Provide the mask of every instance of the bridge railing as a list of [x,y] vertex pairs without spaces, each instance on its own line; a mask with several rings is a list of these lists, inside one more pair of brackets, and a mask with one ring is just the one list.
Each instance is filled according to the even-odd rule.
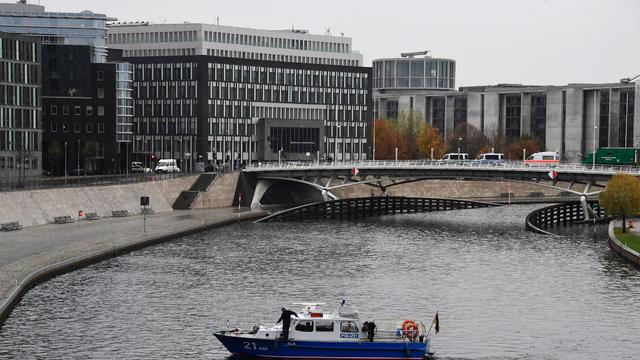
[[386,160],[370,161],[347,161],[325,162],[265,162],[249,165],[243,170],[248,172],[259,171],[298,170],[329,169],[391,169],[395,168],[402,169],[410,168],[433,169],[476,169],[499,170],[522,170],[545,173],[552,170],[563,172],[610,175],[620,172],[629,173],[635,175],[640,175],[640,167],[634,166],[602,165],[591,166],[580,163],[542,164],[528,164],[521,161],[507,161],[499,163],[487,163],[479,161],[452,161],[430,160],[404,160],[400,161]]

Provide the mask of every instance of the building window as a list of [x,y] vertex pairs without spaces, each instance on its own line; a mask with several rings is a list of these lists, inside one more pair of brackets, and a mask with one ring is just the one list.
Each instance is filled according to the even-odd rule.
[[86,115],[89,116],[93,115],[93,107],[91,106],[87,106],[86,109]]
[[98,123],[98,127],[97,132],[100,133],[104,133],[104,123]]
[[506,105],[505,108],[505,134],[506,140],[510,143],[520,138],[521,134],[521,94],[515,95],[506,95],[505,98]]
[[62,124],[62,131],[66,133],[69,132],[69,124],[65,122],[65,123]]
[[446,100],[444,97],[432,98],[432,127],[438,130],[443,137],[445,133],[445,106]]
[[74,114],[77,115],[81,115],[81,106],[74,106]]
[[97,80],[100,81],[104,81],[104,71],[97,71]]
[[81,131],[81,125],[83,125],[79,122],[75,122],[74,125],[74,132],[76,133],[80,133]]
[[98,88],[97,91],[97,97],[100,98],[104,98],[104,88]]
[[398,101],[394,100],[388,100],[386,104],[386,114],[387,118],[395,120],[399,119],[398,118]]
[[53,122],[51,122],[50,125],[50,131],[53,132],[57,132],[57,123]]
[[619,146],[624,147],[633,147],[634,139],[634,92],[631,88],[620,91],[619,123]]
[[546,143],[546,94],[532,94],[531,99],[531,116],[530,131],[531,135],[534,139],[538,140],[541,145]]
[[86,123],[86,133],[92,133],[93,131],[93,124],[91,123]]
[[69,105],[63,105],[63,115],[69,115]]
[[51,105],[50,108],[50,114],[53,115],[57,115],[58,111],[57,109],[57,105]]
[[467,98],[458,96],[454,98],[454,129],[456,129],[461,125],[467,122]]
[[97,109],[98,116],[104,116],[104,106],[98,106]]

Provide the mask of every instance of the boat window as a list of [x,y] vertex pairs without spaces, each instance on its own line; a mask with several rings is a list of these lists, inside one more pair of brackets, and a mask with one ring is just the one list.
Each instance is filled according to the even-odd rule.
[[354,333],[359,333],[357,325],[352,321],[341,321],[341,332]]
[[318,322],[320,321],[316,322],[316,331],[319,332],[333,332],[334,328],[334,323],[332,322]]
[[299,321],[295,328],[296,331],[307,332],[312,332],[313,330],[313,322],[311,321]]

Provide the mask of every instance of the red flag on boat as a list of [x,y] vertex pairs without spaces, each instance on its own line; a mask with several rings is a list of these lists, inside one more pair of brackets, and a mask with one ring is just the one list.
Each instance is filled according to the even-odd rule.
[[358,172],[359,174],[359,169],[358,169],[355,167],[354,166],[351,170],[351,175],[353,176],[357,176]]
[[548,175],[552,180],[556,178],[558,174],[558,172],[554,170],[551,170],[548,174]]

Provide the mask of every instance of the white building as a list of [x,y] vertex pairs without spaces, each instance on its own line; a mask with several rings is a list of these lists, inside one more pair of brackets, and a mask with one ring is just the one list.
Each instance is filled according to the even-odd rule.
[[362,66],[362,55],[352,49],[352,39],[344,36],[320,35],[309,34],[306,30],[263,30],[207,24],[190,23],[176,24],[156,24],[144,22],[134,23],[113,23],[108,25],[108,44],[110,48],[122,49],[125,57],[175,56],[186,55],[205,55],[249,59],[332,65]]

